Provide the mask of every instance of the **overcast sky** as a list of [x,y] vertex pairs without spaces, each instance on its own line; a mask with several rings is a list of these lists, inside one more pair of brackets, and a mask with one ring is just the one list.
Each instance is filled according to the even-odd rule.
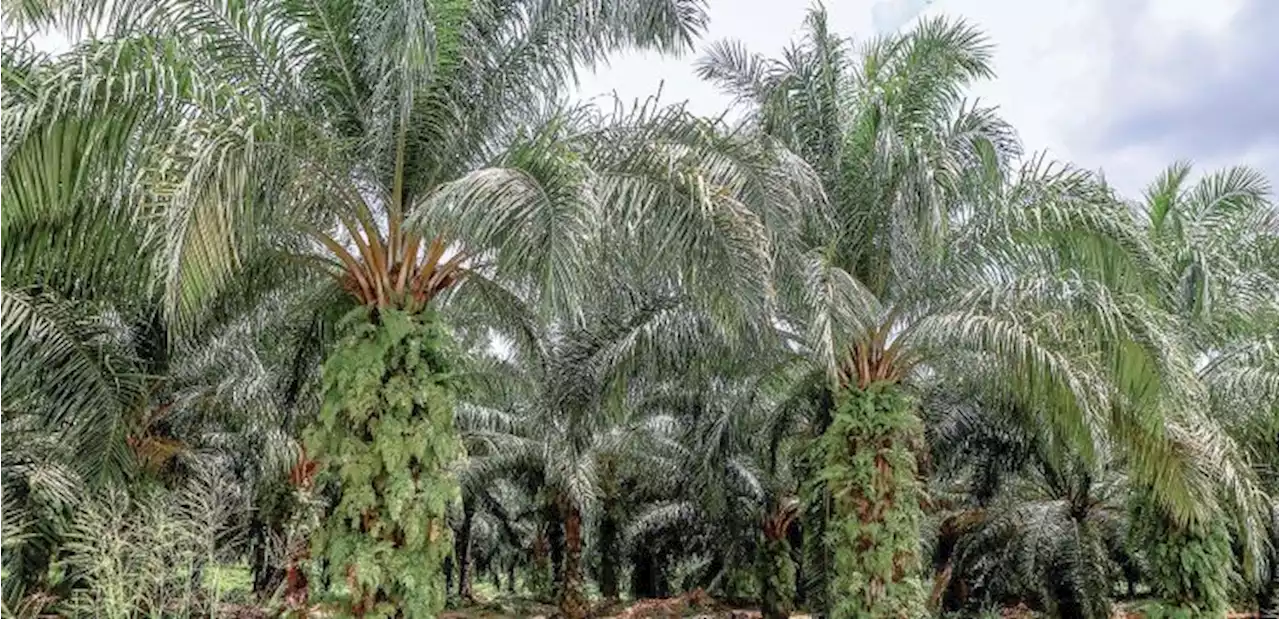
[[[1275,187],[1280,172],[1280,1],[1266,0],[828,0],[831,29],[859,41],[873,34],[907,28],[920,16],[942,14],[964,18],[984,30],[995,45],[996,79],[975,86],[972,95],[997,106],[1018,130],[1028,150],[1047,150],[1051,156],[1091,169],[1101,169],[1120,190],[1134,197],[1162,168],[1177,159],[1192,159],[1201,170],[1246,163],[1267,172]],[[711,116],[722,112],[730,101],[693,75],[694,56],[665,58],[650,54],[630,54],[615,58],[610,66],[584,78],[578,92],[583,98],[615,92],[626,100],[648,97],[664,82],[663,102],[688,100],[691,110]],[[796,34],[811,0],[709,0],[710,26],[700,49],[708,42],[728,38],[742,40],[751,50],[774,57]],[[61,37],[40,37],[44,47],[63,47]]]
[[[1091,169],[1101,168],[1120,190],[1134,197],[1160,169],[1178,158],[1192,159],[1201,170],[1243,163],[1260,168],[1276,183],[1280,166],[1280,13],[1275,0],[831,0],[827,1],[832,31],[860,40],[877,33],[908,27],[921,15],[945,14],[964,18],[984,30],[995,45],[996,79],[976,86],[972,95],[1000,107],[1030,150],[1048,150],[1051,155]],[[585,97],[615,91],[625,99],[646,97],[664,81],[663,101],[689,100],[692,111],[716,115],[729,101],[693,75],[693,56],[677,59],[634,54],[614,59],[610,66],[584,79],[579,92]],[[740,39],[752,50],[774,57],[796,34],[810,0],[709,0],[711,19],[705,42],[726,38]]]

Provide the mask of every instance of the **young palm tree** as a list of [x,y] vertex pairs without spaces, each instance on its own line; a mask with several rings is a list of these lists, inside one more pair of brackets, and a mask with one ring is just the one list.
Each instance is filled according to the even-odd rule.
[[[986,380],[990,389],[1040,415],[1057,437],[1091,460],[1100,437],[1116,444],[1141,483],[1154,485],[1162,502],[1183,521],[1202,519],[1213,502],[1212,485],[1189,453],[1187,428],[1198,420],[1194,372],[1171,314],[1146,292],[1143,281],[1164,274],[1163,261],[1127,209],[1093,176],[1033,158],[1024,162],[1014,132],[992,110],[962,101],[963,91],[973,80],[990,76],[991,49],[982,34],[959,21],[926,19],[908,33],[871,40],[860,50],[828,31],[825,12],[814,9],[805,20],[805,37],[776,60],[750,54],[737,42],[714,45],[700,64],[700,73],[739,99],[754,130],[796,152],[815,168],[830,199],[830,215],[798,221],[778,259],[784,324],[804,352],[826,371],[836,402],[815,456],[819,466],[811,485],[832,516],[826,539],[835,556],[829,600],[833,616],[915,616],[925,612],[918,543],[924,492],[916,476],[922,426],[911,384],[928,375]],[[1239,471],[1229,451],[1212,450],[1211,459],[1232,462],[1220,470]]]
[[[74,247],[65,260],[88,269],[56,282],[64,292],[106,294],[104,269],[125,269],[142,289],[155,291],[170,331],[181,335],[203,329],[217,306],[255,297],[261,282],[328,276],[358,309],[343,323],[344,336],[325,362],[321,415],[307,437],[307,453],[342,491],[314,542],[347,581],[347,606],[357,614],[399,604],[430,617],[444,601],[436,565],[449,545],[442,517],[455,489],[444,471],[460,452],[452,425],[448,338],[431,306],[467,272],[500,270],[539,290],[543,308],[572,308],[599,217],[620,218],[637,235],[692,281],[709,280],[706,258],[747,263],[746,275],[763,273],[764,229],[741,200],[774,199],[787,190],[785,169],[756,178],[749,174],[776,165],[768,153],[729,149],[717,128],[675,109],[600,116],[584,109],[558,110],[552,93],[613,50],[637,46],[671,52],[687,47],[706,19],[697,2],[514,2],[195,3],[174,2],[24,3],[7,10],[17,23],[87,33],[69,53],[47,60],[19,50],[7,55],[5,124],[6,254],[12,229],[25,283],[44,280],[53,247]],[[734,296],[765,298],[757,277],[710,289],[728,315]],[[98,378],[92,365],[62,363],[69,394]],[[38,322],[6,314],[6,327],[35,340]],[[73,356],[75,341],[47,355]]]
[[1061,443],[1054,443],[1025,413],[976,397],[959,397],[953,385],[937,385],[927,397],[934,514],[938,529],[933,554],[936,571],[930,598],[931,608],[949,611],[975,611],[1018,599],[1058,616],[1111,617],[1115,583],[1127,580],[1131,596],[1138,578],[1136,562],[1126,546],[1129,522],[1126,503],[1129,487],[1121,468],[1104,456],[1089,466]]
[[707,337],[711,322],[671,291],[637,288],[618,276],[603,279],[614,287],[600,289],[589,306],[583,306],[581,322],[543,322],[517,299],[511,299],[510,309],[527,314],[520,333],[513,334],[510,358],[494,360],[476,374],[486,377],[469,402],[459,408],[466,425],[468,441],[478,445],[463,475],[474,487],[482,487],[497,477],[530,478],[557,515],[563,531],[564,552],[558,576],[558,604],[565,617],[585,617],[589,609],[584,590],[583,545],[587,528],[596,518],[609,485],[628,470],[667,470],[671,459],[660,457],[671,441],[667,420],[624,408],[619,401],[630,379],[645,368],[678,362],[689,345]]
[[798,484],[794,474],[795,445],[793,427],[802,417],[792,390],[806,384],[809,372],[804,360],[775,351],[758,351],[746,359],[735,358],[701,372],[632,387],[633,407],[672,417],[680,431],[675,467],[679,475],[667,481],[666,493],[638,513],[627,529],[637,544],[663,533],[677,537],[688,556],[701,553],[711,557],[702,581],[733,597],[737,595],[735,577],[754,575],[762,611],[765,617],[786,617],[795,608],[796,566],[792,558],[791,540],[798,511]]

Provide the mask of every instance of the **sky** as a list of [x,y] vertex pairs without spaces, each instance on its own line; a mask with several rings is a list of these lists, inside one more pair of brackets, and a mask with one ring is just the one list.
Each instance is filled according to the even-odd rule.
[[[984,30],[996,47],[994,61],[997,78],[974,86],[971,96],[1000,107],[1003,116],[1017,128],[1027,150],[1040,151],[1085,168],[1104,171],[1108,180],[1127,196],[1135,197],[1164,167],[1178,159],[1191,159],[1201,171],[1245,163],[1265,172],[1276,186],[1280,171],[1280,2],[1269,0],[827,0],[831,30],[859,41],[876,34],[907,28],[920,16],[942,15],[960,17]],[[644,98],[663,86],[663,102],[688,100],[691,111],[718,115],[731,102],[692,73],[696,53],[682,58],[665,58],[650,54],[629,54],[614,59],[609,66],[583,78],[578,91],[583,98],[615,92],[625,100]],[[738,39],[752,51],[775,57],[796,35],[810,0],[709,0],[710,24],[700,48],[717,39]]]
[[[971,95],[987,105],[996,105],[1019,132],[1027,151],[1046,151],[1051,157],[1104,173],[1110,182],[1132,198],[1167,165],[1179,159],[1192,160],[1200,172],[1244,163],[1267,173],[1274,187],[1280,184],[1280,1],[1261,0],[827,0],[831,30],[859,41],[876,34],[908,28],[918,18],[940,14],[964,19],[982,29],[995,45],[995,79],[974,85]],[[796,34],[811,0],[708,0],[710,24],[698,51],[680,58],[634,53],[616,56],[608,66],[583,77],[576,94],[584,99],[616,92],[624,101],[649,97],[662,85],[664,102],[687,100],[692,112],[720,115],[731,101],[694,75],[693,63],[701,49],[714,40],[738,39],[752,51],[775,57]],[[43,47],[65,47],[62,37],[46,34]]]

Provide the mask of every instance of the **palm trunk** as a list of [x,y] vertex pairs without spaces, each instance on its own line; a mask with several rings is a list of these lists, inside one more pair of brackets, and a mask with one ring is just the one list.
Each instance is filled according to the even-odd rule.
[[270,597],[284,581],[286,571],[270,560],[268,549],[269,540],[273,535],[279,539],[284,538],[284,530],[280,527],[271,525],[255,516],[250,527],[250,534],[252,547],[250,562],[250,572],[252,576],[252,592],[260,599],[264,600]]
[[1220,617],[1229,609],[1230,574],[1233,553],[1230,533],[1225,522],[1219,519],[1186,525],[1176,522],[1157,501],[1149,488],[1142,488],[1130,495],[1131,521],[1135,523],[1129,532],[1131,543],[1144,549],[1148,564],[1148,579],[1155,597],[1176,614],[1191,616]]
[[563,589],[563,570],[565,538],[564,531],[561,521],[563,517],[558,508],[550,504],[546,509],[546,516],[548,524],[548,534],[551,568],[551,595],[552,599],[558,599]]
[[[306,520],[304,512],[299,514],[297,510],[306,511],[308,502],[304,499],[297,502],[300,506],[292,516],[292,522],[286,538],[284,578],[285,583],[284,598],[286,607],[303,615],[309,599],[310,587],[303,565],[310,557],[310,549],[305,537],[308,531],[299,524]],[[315,460],[309,457],[305,445],[303,445],[297,461],[291,469],[289,475],[289,484],[295,498],[309,496],[313,488],[315,475],[320,465]]]
[[631,581],[632,597],[639,599],[665,597],[666,587],[662,572],[662,567],[658,561],[653,548],[642,546],[633,554],[632,560],[633,566]]
[[533,563],[529,583],[530,590],[536,599],[551,600],[552,582],[552,567],[549,557],[550,543],[547,535],[544,531],[540,530],[534,540],[532,551]]
[[335,348],[322,369],[325,397],[315,424],[304,433],[307,449],[339,482],[338,506],[323,520],[312,545],[320,559],[328,559],[331,582],[347,582],[347,591],[334,591],[344,613],[358,616],[397,607],[405,618],[436,617],[443,608],[448,587],[441,566],[453,547],[445,511],[459,491],[448,470],[462,450],[453,422],[453,389],[444,348],[447,335],[430,314],[411,314],[391,309],[367,310],[368,321],[349,321],[351,332]]
[[[803,579],[804,575],[802,571],[803,565],[803,527],[797,522],[796,526],[789,527],[787,539],[791,549],[792,562],[795,567],[795,585],[793,589],[793,600],[796,607],[803,608],[803,594],[804,590]],[[802,517],[803,512],[797,514],[798,519]]]
[[949,559],[943,568],[935,574],[933,586],[928,601],[928,607],[932,612],[936,612],[941,609],[945,594],[950,584],[953,573],[953,565]]
[[761,590],[761,610],[763,619],[787,619],[794,605],[793,596],[795,589],[795,568],[790,556],[790,549],[786,537],[777,538],[765,537],[759,551],[757,567]]
[[613,601],[619,599],[618,535],[618,529],[615,516],[610,509],[606,508],[605,515],[600,524],[600,588],[602,596],[607,600]]
[[781,501],[763,521],[761,529],[761,541],[757,555],[757,572],[759,579],[761,598],[761,607],[763,619],[787,619],[794,606],[794,595],[796,584],[795,566],[791,559],[788,535],[791,524],[796,514],[795,509],[789,509]]
[[444,559],[441,570],[444,575],[445,581],[445,591],[451,591],[454,589],[455,577],[455,566],[456,562],[453,556],[449,556]]
[[913,402],[903,394],[899,385],[879,382],[864,389],[848,388],[841,393],[832,423],[820,440],[823,462],[819,476],[825,481],[833,512],[827,531],[834,555],[829,616],[833,619],[861,617],[910,618],[925,616],[925,594],[920,580],[921,566],[919,542],[923,489],[917,477],[916,447],[921,440],[922,426]]
[[577,507],[566,501],[562,508],[564,531],[564,547],[562,584],[558,603],[561,614],[565,619],[585,619],[589,609],[583,588],[582,549],[581,513]]
[[286,606],[291,609],[301,609],[306,606],[309,594],[308,580],[305,573],[299,565],[301,561],[292,561],[286,570],[286,588],[284,598]]
[[456,543],[455,554],[458,558],[458,595],[462,600],[473,601],[472,583],[471,531],[474,515],[474,507],[470,501],[464,501],[463,506],[464,517]]

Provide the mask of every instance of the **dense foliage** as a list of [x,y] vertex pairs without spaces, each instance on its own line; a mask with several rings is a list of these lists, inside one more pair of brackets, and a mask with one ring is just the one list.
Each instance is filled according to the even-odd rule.
[[1161,602],[1149,612],[1157,616],[1186,618],[1221,616],[1230,606],[1231,575],[1235,573],[1231,546],[1232,540],[1226,526],[1219,522],[1209,522],[1193,528],[1179,527],[1170,522],[1166,515],[1150,507],[1150,500],[1139,493],[1134,500],[1132,536],[1135,547],[1144,548],[1153,591]]
[[795,578],[795,568],[790,555],[790,548],[785,538],[764,537],[756,565],[760,586],[760,602],[763,618],[774,619],[789,617],[794,608]]
[[339,342],[324,364],[324,398],[314,427],[303,432],[307,455],[318,464],[317,491],[325,493],[332,484],[333,507],[313,537],[312,555],[329,568],[324,580],[343,587],[343,605],[352,615],[433,617],[443,609],[446,595],[442,566],[453,545],[445,517],[449,505],[458,498],[457,484],[446,472],[462,452],[453,429],[453,397],[445,333],[431,315],[414,315],[383,309],[369,322],[358,316],[353,333]]
[[832,617],[917,617],[924,614],[925,595],[920,580],[920,532],[922,492],[917,474],[916,455],[923,433],[911,401],[899,392],[896,386],[876,383],[861,389],[839,392],[831,423],[815,447],[822,452],[820,469],[815,479],[830,496],[832,517],[827,524],[827,543],[834,554],[830,596]]
[[[702,118],[656,99],[604,108],[562,100],[562,86],[620,50],[689,51],[708,22],[697,0],[26,1],[6,4],[3,67],[2,471],[4,616],[208,616],[243,612],[434,617],[445,607],[503,599],[551,605],[567,619],[609,615],[636,598],[709,596],[783,618],[792,610],[835,617],[972,616],[1016,607],[1051,617],[1110,618],[1120,605],[1158,616],[1201,617],[1276,607],[1277,399],[1280,395],[1277,210],[1266,176],[1242,167],[1202,173],[1174,163],[1140,196],[1122,196],[1100,175],[1027,152],[997,110],[964,99],[973,82],[993,77],[991,43],[964,21],[937,17],[859,44],[831,31],[821,8],[808,12],[799,38],[773,59],[731,41],[709,43],[696,70],[735,99],[740,121]],[[71,50],[49,57],[23,37],[46,27],[71,35]]]

